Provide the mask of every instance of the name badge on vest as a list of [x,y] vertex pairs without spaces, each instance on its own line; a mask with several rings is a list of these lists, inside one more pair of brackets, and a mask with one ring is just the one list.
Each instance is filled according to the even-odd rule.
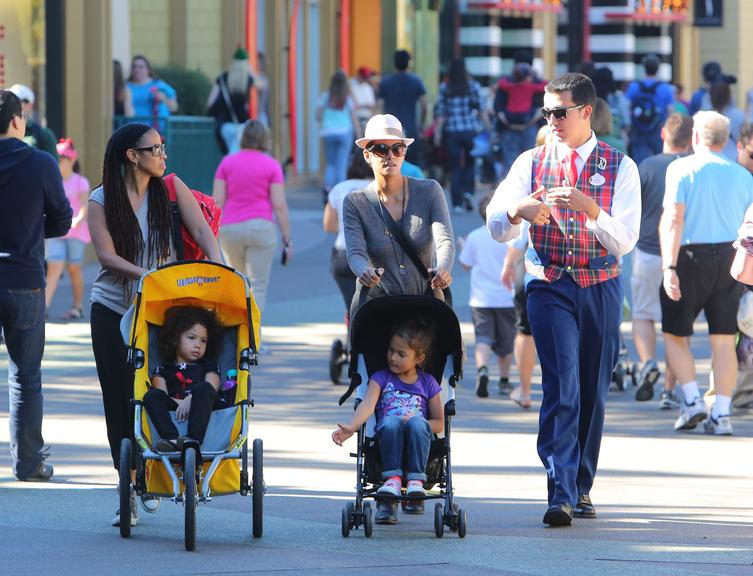
[[600,170],[605,170],[607,166],[607,159],[603,157],[598,157],[597,160],[597,168]]
[[589,178],[589,182],[592,186],[599,187],[603,185],[606,181],[604,177],[604,176],[599,173],[596,173]]

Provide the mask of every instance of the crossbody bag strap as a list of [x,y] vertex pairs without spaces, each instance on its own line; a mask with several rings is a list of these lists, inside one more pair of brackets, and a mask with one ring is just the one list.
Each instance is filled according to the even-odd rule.
[[228,89],[225,81],[224,76],[220,76],[219,81],[220,89],[222,93],[225,102],[232,119],[233,123],[238,124],[239,122],[238,118],[234,111],[234,110]]
[[400,227],[391,216],[389,212],[385,210],[374,191],[368,188],[365,195],[374,208],[381,216],[383,221],[391,235],[395,239],[423,277],[428,280],[431,276],[427,268],[420,259],[412,245]]

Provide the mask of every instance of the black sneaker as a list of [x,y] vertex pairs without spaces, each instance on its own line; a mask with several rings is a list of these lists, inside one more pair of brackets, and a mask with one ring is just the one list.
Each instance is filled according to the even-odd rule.
[[649,359],[644,364],[640,372],[640,384],[635,394],[635,399],[638,401],[649,401],[653,399],[654,395],[654,384],[659,380],[660,372],[657,364],[654,359]]
[[50,480],[54,474],[54,470],[53,466],[42,461],[32,473],[21,481],[36,482],[46,482]]
[[487,368],[484,366],[478,369],[476,388],[476,395],[479,397],[484,398],[488,397],[488,384],[489,380]]
[[507,377],[500,377],[499,384],[498,382],[499,393],[504,396],[509,396],[514,388]]
[[374,521],[377,524],[393,525],[398,523],[397,512],[397,502],[389,502],[383,501],[378,503],[377,512]]
[[174,441],[166,439],[161,438],[156,442],[155,447],[156,451],[161,453],[168,452],[174,452],[179,451]]

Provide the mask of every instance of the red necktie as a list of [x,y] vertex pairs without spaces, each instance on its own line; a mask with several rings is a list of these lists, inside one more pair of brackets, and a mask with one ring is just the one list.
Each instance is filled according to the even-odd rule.
[[578,179],[578,171],[576,163],[576,159],[578,155],[574,149],[569,152],[568,158],[569,170],[568,176],[569,180],[569,186],[574,187],[576,186]]

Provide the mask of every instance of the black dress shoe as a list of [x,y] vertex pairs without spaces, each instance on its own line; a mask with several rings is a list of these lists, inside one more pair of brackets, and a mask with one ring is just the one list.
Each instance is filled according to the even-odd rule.
[[544,523],[554,527],[565,526],[569,526],[572,524],[573,510],[572,506],[569,504],[555,504],[548,507],[543,519]]
[[580,518],[596,518],[596,510],[588,494],[583,494],[578,497],[577,503],[573,511],[573,516]]

